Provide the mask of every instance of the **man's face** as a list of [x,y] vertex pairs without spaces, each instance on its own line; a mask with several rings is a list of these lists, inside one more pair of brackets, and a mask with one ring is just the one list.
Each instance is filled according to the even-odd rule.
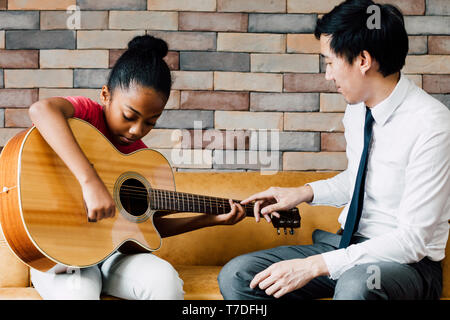
[[341,93],[349,104],[355,104],[365,100],[368,92],[367,88],[365,88],[365,78],[359,66],[361,61],[360,57],[355,58],[353,64],[349,64],[346,58],[342,56],[337,56],[330,47],[331,37],[323,35],[320,37],[321,55],[325,58],[326,68],[326,72],[325,76],[326,80],[333,80],[339,93]]

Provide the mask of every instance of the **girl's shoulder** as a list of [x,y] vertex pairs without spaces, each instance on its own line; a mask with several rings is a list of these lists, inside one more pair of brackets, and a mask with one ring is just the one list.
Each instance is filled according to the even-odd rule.
[[73,105],[74,109],[74,113],[73,117],[81,119],[87,121],[97,127],[103,119],[103,109],[101,105],[97,102],[89,98],[81,96],[66,96],[65,99],[69,101]]

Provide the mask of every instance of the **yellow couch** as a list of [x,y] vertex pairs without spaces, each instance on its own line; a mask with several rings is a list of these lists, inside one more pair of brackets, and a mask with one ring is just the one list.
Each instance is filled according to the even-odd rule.
[[[222,299],[217,282],[217,276],[222,266],[233,257],[248,252],[288,244],[310,244],[312,232],[316,229],[321,229],[334,232],[339,228],[337,218],[341,209],[331,207],[317,206],[313,207],[302,203],[299,207],[301,218],[301,229],[295,229],[294,236],[282,233],[278,235],[272,225],[264,221],[256,223],[253,218],[247,218],[239,224],[232,226],[221,226],[211,227],[172,237],[163,239],[162,249],[154,253],[169,261],[177,270],[184,281],[185,299]],[[266,189],[272,186],[290,187],[302,185],[308,182],[324,179],[334,176],[336,172],[321,173],[305,172],[282,172],[272,175],[262,175],[258,172],[214,173],[184,172],[176,172],[175,176],[177,191],[208,195],[226,198],[243,199],[252,194]],[[0,238],[0,299],[42,299],[35,289],[30,286],[29,275],[29,268],[17,259],[8,248],[3,238]],[[450,299],[450,249],[447,245],[446,258],[443,262],[444,278],[443,299]]]

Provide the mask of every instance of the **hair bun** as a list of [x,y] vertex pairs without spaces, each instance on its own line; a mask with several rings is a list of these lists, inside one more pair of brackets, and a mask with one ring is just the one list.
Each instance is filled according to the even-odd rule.
[[167,55],[168,51],[168,47],[167,43],[163,40],[149,35],[142,36],[137,36],[132,39],[128,44],[128,50],[137,50],[143,52],[150,51],[157,55],[158,57],[163,58]]

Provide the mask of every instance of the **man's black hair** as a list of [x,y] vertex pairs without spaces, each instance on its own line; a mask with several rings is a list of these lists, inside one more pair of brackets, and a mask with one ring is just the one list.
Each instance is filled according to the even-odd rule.
[[167,98],[169,97],[172,83],[170,70],[167,64],[163,59],[168,54],[168,48],[167,44],[164,40],[148,35],[134,37],[128,44],[128,48],[120,57],[115,64],[110,73],[107,85],[111,93],[118,87],[122,89],[127,89],[134,85],[138,85],[152,88],[156,91],[164,93]]
[[[372,57],[379,63],[379,72],[385,77],[400,71],[404,65],[408,50],[408,38],[404,23],[404,19],[400,10],[393,5],[385,4],[376,4],[370,0],[347,0],[337,6],[331,11],[318,20],[315,30],[315,37],[319,40],[321,35],[331,36],[330,48],[337,56],[345,57],[351,65],[355,58],[364,50],[368,51]],[[373,24],[374,19],[373,16],[378,11],[372,11],[374,5],[379,7],[379,25]]]

